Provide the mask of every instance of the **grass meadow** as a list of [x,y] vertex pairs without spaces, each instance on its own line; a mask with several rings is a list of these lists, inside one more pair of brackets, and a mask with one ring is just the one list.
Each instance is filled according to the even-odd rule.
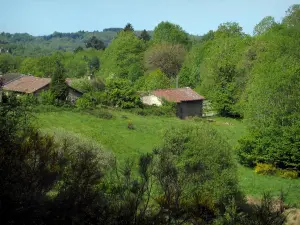
[[[96,142],[108,151],[112,151],[116,156],[119,163],[121,164],[127,159],[136,159],[140,154],[153,151],[151,150],[160,144],[165,130],[173,125],[180,125],[186,123],[198,123],[194,120],[181,120],[174,117],[140,116],[126,112],[112,111],[111,113],[115,116],[111,119],[102,119],[86,113],[71,111],[60,111],[56,112],[44,112],[35,114],[36,120],[36,124],[43,131],[54,134],[58,130],[65,132],[75,133],[85,139]],[[281,191],[285,192],[286,202],[293,205],[297,204],[299,207],[300,201],[300,179],[293,180],[272,176],[265,176],[256,174],[252,169],[238,165],[238,173],[240,186],[246,195],[256,198],[260,198],[264,192],[269,191],[273,196],[278,196]],[[234,148],[237,144],[238,139],[246,133],[246,127],[243,121],[225,118],[216,117],[210,123],[228,142]],[[134,129],[128,129],[128,122],[133,123]]]

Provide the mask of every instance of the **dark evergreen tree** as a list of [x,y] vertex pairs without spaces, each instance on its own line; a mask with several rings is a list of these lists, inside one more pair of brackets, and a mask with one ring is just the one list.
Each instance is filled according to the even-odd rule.
[[86,48],[93,48],[99,50],[105,49],[105,45],[103,41],[99,39],[94,36],[90,38],[86,43]]
[[56,67],[54,73],[52,74],[50,88],[51,92],[54,94],[55,98],[61,100],[65,100],[68,94],[68,89],[67,84],[66,84],[64,75],[65,71],[64,67],[60,61],[57,61],[56,63]]
[[141,34],[140,36],[140,40],[141,39],[145,41],[149,41],[151,38],[151,37],[148,32],[144,29]]
[[128,22],[124,29],[124,31],[128,31],[133,32],[134,30],[133,26],[129,23]]

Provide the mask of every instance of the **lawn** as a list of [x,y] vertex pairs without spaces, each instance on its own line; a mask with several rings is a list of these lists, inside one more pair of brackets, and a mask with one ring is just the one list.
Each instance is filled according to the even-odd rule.
[[[113,112],[115,118],[110,120],[106,119],[101,119],[87,114],[69,111],[63,111],[59,112],[49,112],[36,114],[37,122],[37,126],[42,128],[42,130],[52,133],[57,129],[62,129],[68,132],[76,133],[83,137],[97,142],[106,149],[113,152],[121,163],[127,159],[136,159],[142,153],[151,152],[154,147],[160,144],[165,129],[174,125],[178,125],[186,123],[195,123],[195,121],[184,121],[176,118],[172,118],[149,116],[145,117],[123,112]],[[265,191],[269,191],[274,195],[278,195],[281,190],[286,194],[286,202],[294,204],[300,204],[300,179],[292,180],[271,176],[264,176],[255,174],[253,170],[239,165],[238,170],[240,185],[245,194],[260,198]],[[233,147],[237,144],[237,140],[246,133],[245,125],[242,121],[238,120],[223,118],[213,118],[214,121],[210,123]],[[132,122],[135,128],[134,130],[127,129],[128,121]]]

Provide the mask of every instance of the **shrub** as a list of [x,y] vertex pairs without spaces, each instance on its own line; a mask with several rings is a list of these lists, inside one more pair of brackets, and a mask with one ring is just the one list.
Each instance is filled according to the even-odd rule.
[[107,80],[107,82],[106,91],[108,103],[112,106],[117,107],[119,107],[123,109],[127,109],[139,107],[142,105],[140,98],[134,90],[131,83],[127,80],[118,78],[111,78]]
[[132,129],[131,130],[135,129],[132,121],[128,121],[128,126],[127,124],[128,129]]
[[276,172],[276,167],[271,164],[261,163],[257,163],[256,167],[255,168],[255,172],[259,174],[266,175],[274,175]]
[[283,178],[285,178],[296,179],[298,176],[298,172],[294,170],[282,169],[277,169],[276,174],[277,175]]
[[43,92],[39,94],[38,99],[39,103],[40,103],[44,105],[50,105],[54,104],[55,100],[55,98],[54,94],[50,91],[49,90],[47,91],[43,91]]
[[92,110],[89,110],[88,113],[98,118],[107,119],[112,119],[114,118],[113,114],[106,110],[100,109],[96,109]]
[[36,97],[32,94],[24,94],[26,95],[22,95],[19,97],[22,103],[26,105],[36,105],[38,102]]
[[83,97],[82,97],[78,99],[77,100],[75,104],[77,108],[81,109],[85,109],[90,108],[94,105],[90,100],[90,99]]

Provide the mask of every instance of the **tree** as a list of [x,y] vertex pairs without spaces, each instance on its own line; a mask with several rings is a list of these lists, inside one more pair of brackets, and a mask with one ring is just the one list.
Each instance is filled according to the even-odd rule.
[[219,25],[217,31],[215,33],[214,37],[224,38],[229,37],[238,37],[245,36],[245,33],[243,33],[243,29],[242,28],[238,23],[234,22],[227,22]]
[[74,51],[74,53],[76,53],[80,52],[84,50],[82,46],[78,46]]
[[15,57],[10,54],[0,54],[0,72],[2,72],[4,74],[10,72],[15,72],[19,69],[21,62],[21,60],[17,57]]
[[101,63],[101,73],[104,77],[108,77],[114,73],[117,77],[125,78],[129,79],[129,74],[133,74],[135,68],[144,68],[142,63],[143,59],[143,53],[145,49],[145,43],[141,40],[137,38],[133,32],[127,32],[121,31],[117,36],[106,49],[103,55]]
[[201,73],[199,89],[204,96],[210,99],[215,110],[223,116],[234,116],[232,117],[240,116],[242,112],[239,106],[240,98],[245,88],[248,77],[243,67],[238,66],[243,59],[246,49],[250,42],[250,38],[239,34],[231,35],[231,32],[227,33],[222,32],[215,36],[215,38],[209,45],[208,53],[203,60],[200,67],[200,73]]
[[140,98],[134,90],[131,84],[128,80],[117,78],[108,78],[106,84],[106,93],[109,104],[115,107],[118,107],[126,109],[129,108],[133,108],[141,106],[141,102]]
[[170,78],[175,78],[179,72],[183,63],[186,52],[186,51],[183,45],[177,44],[161,43],[163,44],[156,44],[151,47],[146,51],[145,56],[145,67],[150,71],[157,69],[159,69],[164,73]]
[[141,34],[140,36],[140,40],[141,39],[145,41],[149,41],[151,38],[151,37],[148,32],[144,29]]
[[94,56],[90,59],[89,64],[90,72],[93,73],[96,71],[98,71],[100,67],[100,62],[98,57],[96,56]]
[[157,89],[171,88],[171,83],[169,78],[159,69],[158,69],[151,72],[143,77],[143,84],[141,88],[143,89],[141,90],[151,91]]
[[133,26],[129,23],[127,23],[123,30],[126,32],[129,32],[127,31],[132,32],[134,31],[134,30]]
[[56,99],[61,100],[65,100],[68,94],[68,88],[65,80],[64,73],[65,75],[65,70],[63,66],[60,61],[57,61],[56,64],[55,70],[51,77],[50,89],[51,91],[54,95]]
[[257,162],[268,163],[284,169],[286,168],[300,170],[300,155],[299,148],[300,144],[299,135],[299,122],[300,108],[298,102],[300,95],[299,89],[300,81],[300,64],[298,59],[300,42],[299,41],[298,31],[291,26],[280,31],[274,31],[262,36],[260,41],[264,43],[264,51],[258,52],[257,59],[251,74],[252,78],[247,87],[245,106],[245,117],[248,122],[249,134],[240,140],[239,154],[240,160],[243,164],[250,166],[254,166]]
[[91,37],[91,38],[87,40],[86,44],[86,48],[93,48],[98,50],[102,50],[105,49],[105,45],[103,41],[99,39],[98,39],[94,36]]
[[204,59],[209,53],[210,46],[212,42],[208,41],[204,42],[201,41],[201,43],[195,44],[187,54],[185,58],[179,73],[179,86],[184,87],[190,87],[194,88],[200,84],[201,74],[200,74]]
[[154,43],[161,43],[166,42],[172,44],[180,44],[184,46],[188,46],[190,42],[188,34],[178,25],[173,24],[169,22],[162,22],[156,26],[153,33],[153,39]]
[[299,29],[300,27],[300,4],[294,4],[286,11],[286,15],[283,19],[282,23],[290,27],[293,27]]
[[171,220],[180,222],[183,218],[190,222],[194,220],[193,224],[198,224],[194,221],[200,221],[209,224],[216,216],[218,210],[222,212],[228,200],[233,198],[239,201],[239,194],[236,170],[228,143],[223,139],[208,125],[204,123],[195,125],[187,125],[178,127],[174,126],[165,132],[163,143],[156,151],[155,168],[154,175],[159,185],[157,201],[164,216]]
[[268,16],[262,19],[262,21],[259,21],[261,22],[257,24],[254,28],[253,34],[256,35],[261,35],[269,30],[276,25],[276,23],[274,17]]

